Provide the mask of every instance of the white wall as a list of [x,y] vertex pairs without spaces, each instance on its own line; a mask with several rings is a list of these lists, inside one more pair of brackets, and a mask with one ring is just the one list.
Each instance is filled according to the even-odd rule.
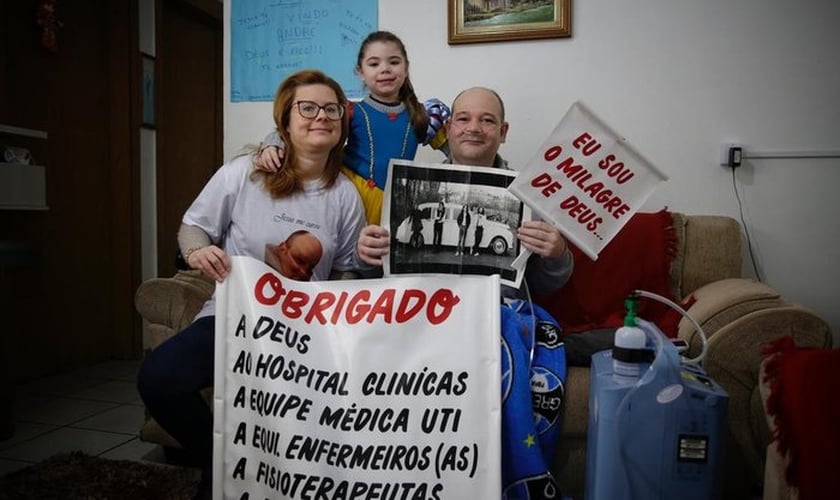
[[[501,153],[515,165],[527,161],[573,102],[580,99],[671,177],[650,199],[644,210],[668,209],[695,214],[722,214],[740,218],[731,171],[718,165],[720,142],[734,140],[743,143],[746,151],[813,150],[840,151],[840,29],[840,4],[829,0],[713,0],[699,1],[643,0],[620,2],[605,0],[573,0],[572,38],[448,46],[446,1],[380,0],[379,28],[394,31],[407,44],[412,78],[420,98],[437,97],[447,102],[466,86],[483,85],[496,89],[505,99],[511,131]],[[840,332],[840,292],[840,227],[835,192],[840,183],[840,158],[748,160],[737,170],[735,182],[761,277],[789,299],[812,309],[829,321],[835,331],[835,346]],[[258,142],[272,125],[270,103],[231,104],[225,103],[225,157],[229,157],[244,144]],[[424,148],[417,158],[436,162],[441,156]],[[745,273],[753,274],[749,256],[744,255]],[[225,72],[225,96],[229,96],[229,74]],[[229,22],[229,2],[225,1],[225,24]],[[229,51],[229,31],[225,30],[225,46]]]

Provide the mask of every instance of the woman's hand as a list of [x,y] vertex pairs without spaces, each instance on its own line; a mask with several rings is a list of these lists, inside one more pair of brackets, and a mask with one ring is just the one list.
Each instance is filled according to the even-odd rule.
[[281,168],[284,157],[284,150],[276,146],[267,146],[261,150],[254,163],[257,169],[273,173],[277,172]]
[[517,236],[525,248],[542,257],[560,259],[564,254],[567,247],[565,240],[557,228],[545,221],[524,221],[518,230]]
[[230,272],[231,260],[224,250],[214,245],[210,245],[191,251],[187,256],[187,264],[192,268],[200,270],[204,275],[208,276],[218,282],[222,282]]
[[368,225],[362,229],[357,242],[357,251],[359,256],[362,261],[370,265],[380,266],[384,263],[382,259],[390,250],[390,239],[388,230],[380,226],[372,225]]

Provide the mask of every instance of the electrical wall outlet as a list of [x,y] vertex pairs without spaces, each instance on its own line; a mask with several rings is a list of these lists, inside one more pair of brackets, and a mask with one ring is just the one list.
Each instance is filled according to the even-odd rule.
[[719,165],[729,167],[736,167],[740,166],[743,152],[743,146],[741,143],[731,142],[725,142],[720,145]]

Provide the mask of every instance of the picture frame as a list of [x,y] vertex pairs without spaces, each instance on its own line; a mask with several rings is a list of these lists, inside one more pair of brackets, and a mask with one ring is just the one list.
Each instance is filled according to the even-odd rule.
[[142,64],[141,73],[141,110],[142,116],[141,125],[146,128],[155,128],[156,109],[155,102],[155,89],[156,85],[155,74],[155,57],[145,54],[141,54],[141,60]]
[[531,219],[531,209],[507,189],[517,176],[515,170],[448,164],[434,164],[391,158],[382,209],[382,224],[390,230],[391,250],[383,261],[384,276],[420,274],[456,274],[499,275],[502,284],[519,288],[525,271],[511,266],[524,249],[515,235],[523,220]]
[[448,0],[448,41],[449,45],[460,44],[571,37],[571,0],[535,0],[521,3],[511,8],[506,1],[460,0]]

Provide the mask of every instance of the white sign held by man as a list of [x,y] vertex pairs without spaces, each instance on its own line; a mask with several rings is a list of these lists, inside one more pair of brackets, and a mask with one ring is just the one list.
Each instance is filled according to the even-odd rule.
[[644,203],[658,184],[668,178],[628,143],[626,139],[609,127],[581,103],[576,101],[570,108],[531,160],[521,169],[520,173],[509,189],[543,219],[552,223],[586,255],[595,260],[600,252]]
[[216,344],[214,397],[214,498],[352,499],[371,498],[448,499],[500,497],[500,322],[499,311],[499,276],[443,276],[309,282],[287,280],[264,263],[247,257],[232,257],[232,272],[217,289]]

